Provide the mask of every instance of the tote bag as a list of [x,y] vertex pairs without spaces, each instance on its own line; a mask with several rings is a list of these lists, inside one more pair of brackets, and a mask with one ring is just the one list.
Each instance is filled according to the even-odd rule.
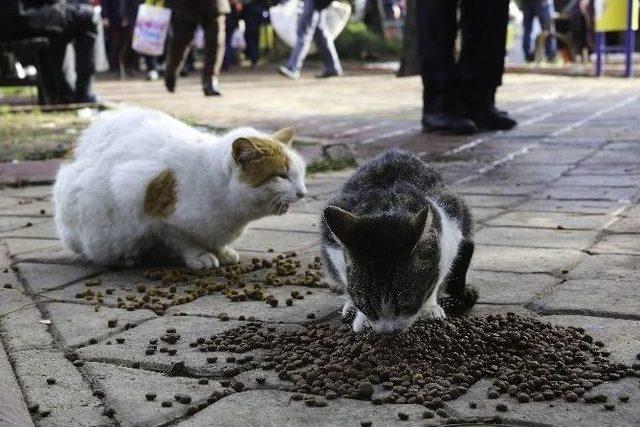
[[171,14],[171,10],[163,7],[147,4],[141,4],[138,9],[138,13],[134,29],[132,45],[133,50],[145,55],[154,56],[162,55],[164,48],[170,22]]

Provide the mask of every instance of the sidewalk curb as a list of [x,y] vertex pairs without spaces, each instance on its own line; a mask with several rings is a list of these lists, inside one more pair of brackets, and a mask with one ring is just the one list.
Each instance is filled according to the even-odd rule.
[[34,425],[21,391],[16,379],[7,354],[2,343],[0,341],[0,378],[3,378],[0,382],[0,426],[32,426]]

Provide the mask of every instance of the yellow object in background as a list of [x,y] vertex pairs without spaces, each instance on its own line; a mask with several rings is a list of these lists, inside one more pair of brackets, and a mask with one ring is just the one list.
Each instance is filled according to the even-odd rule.
[[[598,32],[619,31],[623,31],[627,29],[627,20],[628,0],[595,0],[595,30]],[[632,30],[638,30],[639,8],[640,0],[633,0],[632,15]]]

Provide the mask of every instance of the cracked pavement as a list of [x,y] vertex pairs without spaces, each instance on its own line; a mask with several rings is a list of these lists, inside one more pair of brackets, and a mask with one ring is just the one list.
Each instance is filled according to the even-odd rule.
[[[273,129],[293,119],[301,134],[319,139],[346,142],[363,159],[392,146],[413,151],[441,169],[446,180],[469,202],[476,221],[476,250],[467,282],[479,288],[480,300],[469,315],[514,312],[565,326],[578,326],[606,344],[613,360],[632,365],[640,351],[640,83],[615,79],[589,80],[528,76],[508,76],[500,100],[521,122],[516,130],[465,137],[424,136],[415,130],[418,79],[391,80],[388,76],[355,76],[328,82],[330,89],[344,97],[376,87],[384,77],[391,88],[386,107],[378,94],[365,94],[362,100],[338,106],[323,98],[324,114],[287,115],[287,105],[304,84],[309,96],[332,98],[317,82],[304,80],[271,105],[269,118],[258,122]],[[291,394],[275,373],[253,368],[236,376],[246,387],[211,402],[208,396],[223,391],[229,353],[201,353],[187,344],[191,339],[220,332],[246,322],[249,316],[277,327],[296,328],[308,322],[338,322],[341,298],[324,288],[287,285],[271,290],[282,303],[291,290],[314,291],[289,307],[282,304],[274,308],[261,301],[231,302],[220,294],[201,295],[165,310],[163,316],[144,308],[131,311],[118,307],[117,298],[136,293],[137,285],[155,286],[141,268],[121,270],[92,266],[60,246],[53,227],[50,185],[0,189],[0,283],[0,314],[0,379],[0,409],[8,408],[4,421],[11,425],[73,426],[78,425],[276,425],[359,425],[360,420],[372,420],[374,425],[424,425],[422,405],[374,405],[358,400],[338,399],[319,409],[290,400]],[[489,383],[483,380],[471,387],[466,395],[446,403],[447,412],[456,417],[496,416],[495,403],[509,403],[509,411],[502,418],[515,425],[594,426],[640,426],[640,385],[637,377],[603,384],[594,388],[613,397],[628,393],[631,401],[606,412],[601,406],[560,401],[519,404],[508,396],[488,403],[484,396]],[[304,266],[317,254],[318,217],[323,204],[352,171],[313,174],[308,180],[310,199],[285,216],[261,219],[234,245],[245,261],[295,250]],[[200,110],[204,120],[213,114],[220,125],[229,126],[239,120],[230,100],[247,90],[246,82],[228,83],[219,112]],[[125,94],[103,82],[102,91],[108,97],[163,109],[171,104],[163,97],[142,97],[140,83]],[[173,346],[177,353],[144,354],[150,340],[159,338],[172,327],[183,337]],[[95,301],[76,297],[88,288],[105,296],[98,312]],[[192,406],[175,402],[175,393],[189,394]],[[258,92],[285,85],[264,79]],[[174,377],[164,373],[180,360],[185,364]],[[190,87],[188,83],[180,105],[188,105]],[[399,410],[409,415],[409,421],[398,422]],[[39,412],[30,415],[27,408],[39,404]],[[264,103],[252,105],[257,118]],[[144,397],[150,391],[158,395],[152,402]],[[173,400],[172,407],[161,407],[162,400]],[[349,114],[357,109],[371,100],[360,114]],[[231,320],[223,321],[218,313],[226,312]],[[115,328],[108,327],[109,319],[118,319]],[[262,385],[255,381],[257,375],[267,378]],[[470,409],[469,401],[479,402],[477,409]]]

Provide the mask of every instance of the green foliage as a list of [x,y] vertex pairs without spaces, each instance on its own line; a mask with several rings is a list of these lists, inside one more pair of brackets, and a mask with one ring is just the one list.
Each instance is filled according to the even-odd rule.
[[399,56],[401,49],[401,42],[396,40],[392,41],[385,41],[382,36],[372,31],[362,22],[349,22],[335,42],[336,48],[341,58],[360,59],[369,59],[383,57]]

